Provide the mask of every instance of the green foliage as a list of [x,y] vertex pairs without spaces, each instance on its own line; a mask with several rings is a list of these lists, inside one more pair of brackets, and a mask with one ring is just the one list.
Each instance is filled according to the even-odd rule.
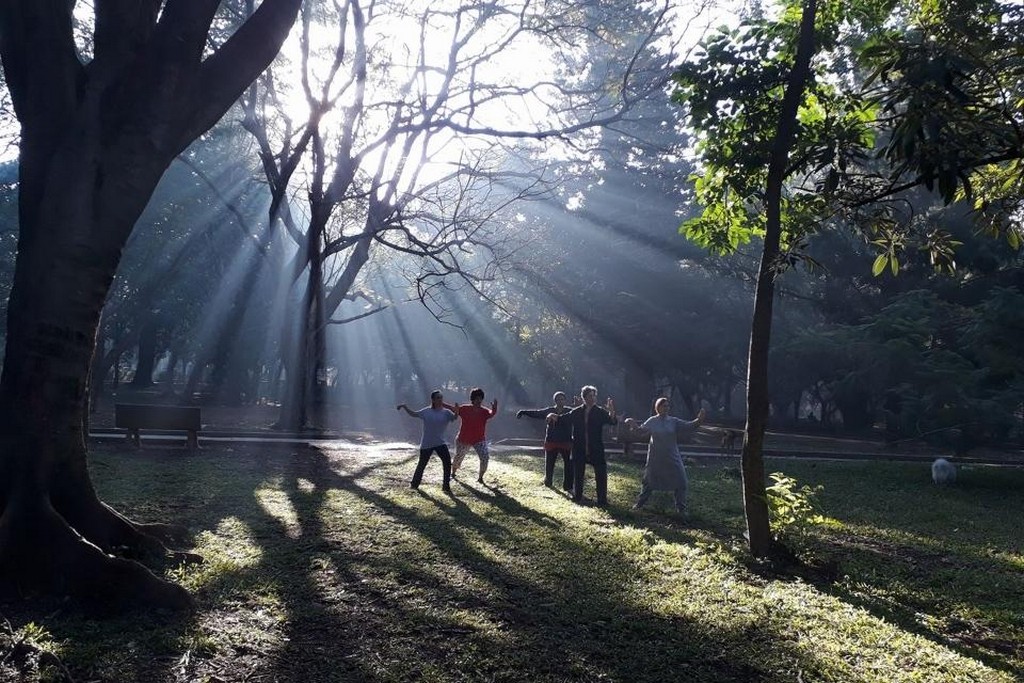
[[[943,233],[918,233],[910,212],[894,210],[890,197],[919,184],[949,203],[959,199],[973,200],[983,232],[1002,236],[1016,250],[1023,240],[1017,223],[1024,196],[1019,164],[1024,148],[1018,113],[1024,98],[1024,10],[1018,3],[951,0],[944,2],[820,2],[814,71],[798,113],[798,128],[790,160],[782,221],[784,249],[792,249],[823,229],[844,226],[863,233],[878,249],[871,271],[876,275],[901,272],[905,249],[925,249],[935,270],[952,271],[958,243]],[[785,81],[792,59],[800,2],[782,2],[776,19],[754,19],[710,36],[691,60],[676,71],[674,99],[686,108],[696,133],[695,148],[701,160],[694,195],[705,211],[682,226],[681,232],[715,253],[727,253],[759,235],[764,212],[762,193]],[[819,202],[805,206],[799,197],[815,196]]]
[[62,674],[60,662],[52,653],[56,646],[48,629],[34,621],[29,621],[15,630],[5,618],[0,625],[0,680],[23,681],[58,681],[69,680]]
[[972,304],[951,302],[928,290],[914,290],[896,296],[879,311],[857,325],[820,325],[782,337],[772,352],[773,374],[779,376],[772,389],[781,399],[806,391],[820,406],[823,422],[831,426],[833,414],[841,413],[846,428],[869,428],[878,420],[884,421],[891,438],[922,438],[942,448],[964,450],[983,442],[1021,438],[1022,423],[1017,413],[1024,400],[1024,362],[1017,341],[1024,336],[1024,296],[1018,288],[996,287]]
[[1006,161],[1021,158],[1021,132],[1015,120],[1019,105],[1024,61],[1021,57],[1020,30],[1024,17],[1018,4],[988,1],[977,3],[956,0],[940,3],[909,3],[906,23],[885,29],[868,38],[857,57],[870,71],[867,95],[881,106],[881,119],[889,129],[889,137],[881,155],[890,165],[892,178],[907,173],[919,179],[929,191],[936,190],[947,204],[960,196],[972,197],[974,169],[985,169],[989,159]]
[[796,479],[781,472],[773,472],[769,476],[772,483],[765,488],[772,524],[773,532],[778,540],[807,526],[821,522],[823,519],[817,512],[815,500],[819,493],[823,490],[823,486],[800,485]]
[[[675,73],[673,100],[685,106],[696,131],[695,147],[702,161],[699,171],[691,178],[702,213],[682,225],[681,233],[717,254],[727,253],[763,234],[765,181],[781,102],[793,56],[800,13],[799,3],[790,3],[779,20],[749,20],[733,30],[722,29],[704,42],[693,60],[680,66]],[[825,76],[832,61],[840,59],[839,27],[850,20],[868,21],[887,3],[830,3],[824,3],[819,16],[815,70],[797,114],[798,129],[787,174],[791,179],[782,204],[782,250],[797,253],[808,237],[828,223],[830,197],[839,189],[850,168],[866,159],[875,140],[871,125],[877,115],[877,104],[842,92],[835,78]]]
[[1022,230],[1019,218],[1024,210],[1024,161],[1017,159],[1004,163],[987,165],[976,169],[971,176],[973,200],[963,188],[957,194],[957,200],[972,200],[979,232],[993,238],[1003,237],[1012,249],[1019,250],[1022,244]]

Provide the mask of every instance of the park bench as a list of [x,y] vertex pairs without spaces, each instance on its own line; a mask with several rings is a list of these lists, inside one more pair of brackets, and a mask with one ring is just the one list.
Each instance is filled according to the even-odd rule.
[[186,447],[191,450],[199,449],[197,433],[201,429],[200,407],[191,406],[147,405],[141,404],[115,404],[115,427],[128,430],[126,436],[136,447],[140,446],[140,429],[174,430],[187,432]]
[[620,420],[615,428],[614,441],[622,447],[624,458],[628,459],[634,457],[633,447],[638,444],[642,446],[646,455],[646,449],[649,439],[641,430],[632,427],[624,420]]
[[[649,436],[640,429],[632,427],[623,420],[620,420],[614,432],[613,442],[621,446],[625,459],[634,458],[645,459],[649,440]],[[742,431],[727,429],[721,429],[722,444],[721,449],[722,454],[733,454],[735,450],[735,445],[738,438],[742,442]],[[679,436],[679,445],[693,443],[693,435]],[[634,451],[634,446],[640,446],[639,452]]]

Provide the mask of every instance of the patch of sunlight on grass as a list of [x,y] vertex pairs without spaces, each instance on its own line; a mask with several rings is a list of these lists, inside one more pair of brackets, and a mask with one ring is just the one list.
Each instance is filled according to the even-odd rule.
[[271,517],[277,520],[283,527],[287,536],[292,539],[296,539],[301,536],[302,530],[297,512],[288,494],[280,488],[280,482],[266,482],[254,491],[255,498],[260,507]]
[[765,617],[782,637],[795,640],[793,645],[810,659],[826,662],[829,674],[842,680],[889,681],[921,681],[919,671],[954,673],[963,681],[1010,681],[979,662],[961,655],[919,635],[910,633],[864,610],[822,593],[810,585],[798,582],[771,582],[757,599],[764,605]]
[[[769,633],[774,648],[792,650],[798,657],[802,679],[873,683],[932,680],[992,682],[1013,680],[1012,676],[998,672],[973,659],[902,628],[801,581],[751,582],[743,567],[724,561],[721,549],[660,542],[651,546],[648,560],[658,571],[645,574],[651,580],[645,591],[648,608],[658,615],[687,617],[705,625],[710,632],[733,633]],[[946,674],[948,678],[922,678],[923,671]]]
[[993,558],[1006,563],[1018,571],[1024,571],[1024,554],[1007,551],[993,550],[989,554]]
[[313,493],[316,489],[316,485],[311,481],[305,478],[299,477],[296,482],[296,486],[299,491],[306,494]]
[[912,545],[924,549],[936,551],[943,549],[950,541],[956,542],[960,540],[952,536],[947,540],[938,539],[932,536],[928,536],[897,528],[879,526],[875,524],[861,523],[839,522],[838,526],[831,527],[867,537],[884,538],[891,542],[903,545]]
[[263,560],[263,550],[256,542],[248,524],[236,517],[232,516],[221,520],[214,531],[202,531],[195,538],[195,551],[203,557],[204,561],[200,566],[179,566],[172,574],[173,580],[180,582],[188,589],[194,592],[216,583],[221,582],[227,577],[258,566]]

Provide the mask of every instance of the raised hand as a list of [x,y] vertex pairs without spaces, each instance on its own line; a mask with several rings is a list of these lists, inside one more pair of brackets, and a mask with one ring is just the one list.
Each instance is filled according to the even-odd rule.
[[493,413],[497,413],[498,403],[497,399],[493,399],[491,405],[491,410]]

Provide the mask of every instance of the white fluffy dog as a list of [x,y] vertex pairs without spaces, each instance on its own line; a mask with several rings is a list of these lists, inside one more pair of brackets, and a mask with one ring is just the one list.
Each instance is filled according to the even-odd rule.
[[956,466],[944,458],[938,458],[932,463],[931,470],[933,482],[938,485],[947,485],[952,484],[956,481],[957,473]]

